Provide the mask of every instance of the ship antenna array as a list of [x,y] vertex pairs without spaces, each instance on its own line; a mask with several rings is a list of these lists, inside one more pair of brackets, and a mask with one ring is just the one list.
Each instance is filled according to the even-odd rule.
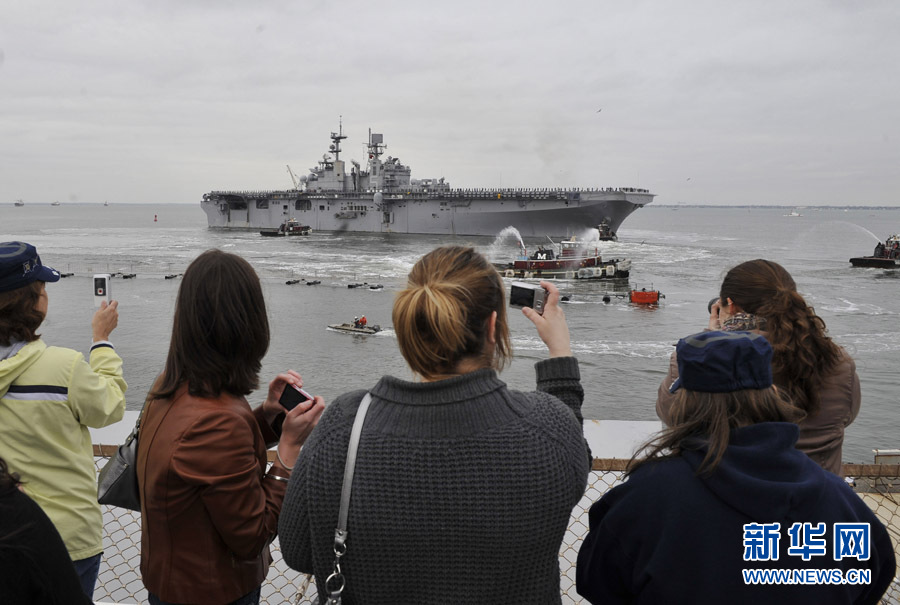
[[370,127],[368,130],[368,141],[366,145],[370,160],[376,160],[382,155],[387,146],[383,142],[382,134],[375,134],[374,138]]
[[341,151],[340,146],[340,141],[347,138],[347,136],[342,134],[342,115],[339,118],[339,132],[337,133],[331,132],[330,138],[332,139],[333,143],[330,148],[330,150],[334,155],[335,161],[339,161],[339,155]]

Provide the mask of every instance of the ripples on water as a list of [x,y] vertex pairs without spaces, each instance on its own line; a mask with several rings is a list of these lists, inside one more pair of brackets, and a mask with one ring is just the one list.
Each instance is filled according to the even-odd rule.
[[[349,389],[368,388],[384,373],[410,378],[390,328],[392,299],[419,256],[443,243],[471,244],[499,263],[518,256],[522,242],[512,230],[495,239],[314,233],[309,237],[262,238],[258,234],[208,231],[203,212],[195,205],[126,206],[75,205],[14,207],[0,206],[0,238],[23,239],[37,246],[46,264],[77,274],[50,287],[50,313],[41,332],[50,343],[86,350],[92,307],[89,276],[94,272],[136,272],[135,280],[113,279],[111,292],[120,302],[120,324],[113,337],[124,358],[130,409],[137,409],[165,358],[178,279],[164,280],[165,274],[180,273],[199,252],[214,247],[240,254],[252,263],[263,279],[272,328],[272,344],[264,363],[263,380],[290,366],[301,372],[309,389],[329,400]],[[625,284],[562,282],[559,288],[572,299],[566,308],[575,353],[582,363],[586,417],[653,421],[656,390],[667,369],[668,358],[678,338],[703,329],[707,321],[706,303],[715,294],[727,269],[744,260],[767,257],[784,265],[826,322],[833,337],[855,357],[862,382],[863,409],[847,433],[845,460],[870,462],[872,448],[899,447],[897,353],[900,349],[900,271],[850,268],[849,257],[871,254],[876,239],[900,230],[900,211],[805,209],[803,218],[783,217],[784,209],[648,207],[634,213],[619,230],[620,241],[598,243],[605,257],[632,259],[632,285],[662,290],[666,297],[659,308],[634,307],[615,294],[625,292]],[[513,388],[534,388],[533,362],[547,355],[531,324],[513,308],[509,320],[516,359],[502,376]],[[386,330],[372,337],[329,332],[326,326],[363,314]],[[319,286],[285,285],[287,279],[320,280]],[[383,290],[346,287],[352,283],[383,284]],[[548,241],[524,241],[529,250]]]

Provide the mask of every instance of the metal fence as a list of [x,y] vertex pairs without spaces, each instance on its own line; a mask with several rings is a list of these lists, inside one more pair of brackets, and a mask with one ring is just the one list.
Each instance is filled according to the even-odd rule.
[[[141,537],[140,514],[125,509],[103,506],[104,526],[104,553],[94,597],[98,601],[121,603],[147,603],[147,594],[140,577],[140,547]],[[582,539],[588,531],[588,510],[607,490],[623,480],[625,461],[617,459],[595,460],[585,494],[574,509],[560,551],[561,589],[563,605],[586,603],[575,591],[575,569],[577,554]],[[889,530],[897,557],[900,562],[900,494],[898,490],[900,465],[844,465],[844,474],[852,477],[857,492]],[[315,581],[308,581],[307,576],[288,568],[281,557],[277,538],[272,547],[274,563],[262,588],[262,603],[269,605],[317,604]],[[897,576],[882,600],[883,604],[900,605],[900,585]],[[102,453],[107,456],[116,449],[109,446],[95,446],[95,453]],[[95,466],[99,469],[107,461],[105,456],[95,456]]]

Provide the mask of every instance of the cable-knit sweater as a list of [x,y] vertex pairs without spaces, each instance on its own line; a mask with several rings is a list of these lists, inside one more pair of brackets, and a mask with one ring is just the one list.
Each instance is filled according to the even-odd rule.
[[[558,553],[572,508],[584,494],[591,456],[583,436],[581,408],[583,394],[576,358],[550,358],[536,364],[538,391],[525,393],[508,389],[493,370],[485,369],[437,382],[413,383],[385,375],[370,392],[373,400],[362,431],[353,482],[348,525],[347,554],[340,560],[347,584],[342,596],[344,605],[452,604],[481,603],[501,604],[560,603]],[[340,395],[327,409],[303,449],[292,474],[279,523],[280,545],[286,563],[296,570],[314,574],[321,594],[334,563],[333,543],[350,431],[364,390]]]

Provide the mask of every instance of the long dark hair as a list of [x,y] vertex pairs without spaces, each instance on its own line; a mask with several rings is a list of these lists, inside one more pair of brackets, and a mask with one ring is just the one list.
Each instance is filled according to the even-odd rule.
[[697,473],[710,475],[719,464],[729,443],[731,430],[739,427],[765,422],[799,422],[806,414],[791,402],[787,396],[772,386],[766,389],[713,393],[679,390],[670,409],[669,426],[640,448],[629,463],[627,473],[630,474],[647,462],[680,455],[684,450],[706,448],[706,453]]
[[185,382],[191,395],[199,397],[217,397],[223,392],[238,396],[250,394],[257,387],[261,361],[268,349],[270,334],[266,309],[259,278],[249,263],[241,257],[218,250],[209,250],[197,257],[185,271],[177,298],[170,346],[164,371],[151,394],[152,398],[169,399]]
[[765,319],[766,337],[773,347],[772,369],[775,384],[786,390],[795,403],[809,414],[815,413],[819,403],[818,390],[826,377],[842,357],[842,350],[827,336],[825,323],[799,293],[790,274],[779,264],[768,260],[756,259],[739,264],[726,273],[720,292],[720,300],[725,301],[729,298],[744,311]]
[[[401,353],[413,371],[426,379],[434,379],[454,374],[460,362],[469,358],[478,360],[480,366],[501,369],[509,359],[511,351],[505,308],[505,289],[497,271],[480,253],[469,247],[447,246],[435,249],[424,256],[415,264],[409,275],[406,288],[397,295],[393,308],[392,318]],[[495,328],[496,345],[493,350],[485,350],[488,321],[493,312],[497,313]]]

